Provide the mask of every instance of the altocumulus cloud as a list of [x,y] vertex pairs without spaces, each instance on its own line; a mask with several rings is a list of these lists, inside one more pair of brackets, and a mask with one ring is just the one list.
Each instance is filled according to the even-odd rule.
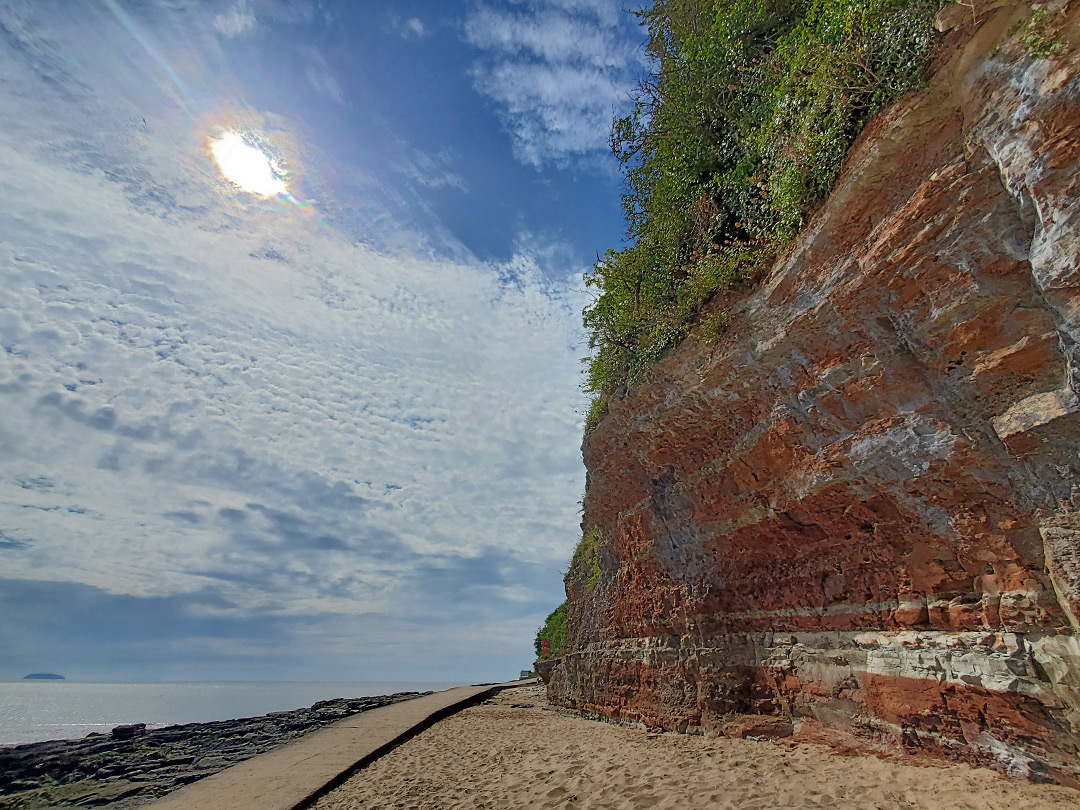
[[[583,476],[578,449],[582,405],[578,382],[580,292],[575,291],[576,267],[555,273],[524,251],[503,265],[371,251],[282,202],[236,201],[193,146],[160,127],[110,111],[108,126],[128,134],[119,153],[73,137],[73,119],[48,120],[49,97],[0,98],[20,112],[18,127],[0,134],[0,284],[0,567],[8,583],[51,583],[19,590],[98,609],[103,621],[77,623],[85,647],[116,642],[134,658],[168,642],[172,651],[158,660],[224,661],[239,654],[259,663],[261,674],[317,677],[346,672],[361,650],[379,659],[385,677],[406,672],[477,678],[528,659],[531,631],[558,594],[557,572],[574,544]],[[91,97],[25,41],[0,64],[26,88],[41,83],[48,70],[84,119],[106,126]],[[315,673],[273,665],[283,645],[321,658],[326,666]],[[126,636],[108,624],[111,616],[147,610]],[[7,650],[31,644],[13,620],[4,631]],[[30,616],[33,602],[10,600]]]
[[256,26],[256,17],[247,0],[241,0],[232,7],[221,13],[214,15],[213,20],[214,28],[221,34],[227,37],[235,37],[249,32]]
[[464,25],[466,40],[483,54],[474,67],[473,76],[476,88],[495,102],[514,141],[515,154],[521,162],[539,167],[550,161],[560,162],[606,148],[612,117],[627,111],[631,91],[643,67],[643,55],[632,19],[617,0],[560,0],[556,2],[527,1],[505,5],[478,4],[469,12]]

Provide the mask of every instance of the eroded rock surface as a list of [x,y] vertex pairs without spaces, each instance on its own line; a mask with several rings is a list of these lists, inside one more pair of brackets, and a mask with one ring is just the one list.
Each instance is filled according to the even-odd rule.
[[570,583],[570,652],[550,674],[549,695],[561,704],[671,728],[719,730],[732,714],[769,714],[827,726],[871,743],[971,760],[1019,775],[1075,783],[1080,772],[1080,550],[1080,274],[1080,14],[1067,5],[1048,6],[1062,49],[1054,59],[1034,59],[1018,41],[1031,7],[1009,3],[972,17],[948,8],[939,19],[943,43],[929,86],[875,120],[856,144],[837,188],[796,244],[734,313],[729,331],[710,345],[690,339],[659,365],[652,379],[613,406],[583,445],[588,475],[584,525],[599,532],[600,585]]

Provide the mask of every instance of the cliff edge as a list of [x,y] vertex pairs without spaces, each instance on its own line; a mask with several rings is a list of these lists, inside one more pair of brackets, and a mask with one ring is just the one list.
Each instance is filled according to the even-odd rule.
[[938,16],[939,54],[927,86],[877,117],[854,145],[835,190],[794,244],[735,310],[727,331],[711,344],[688,338],[625,398],[614,402],[582,445],[588,473],[583,526],[594,538],[595,576],[568,578],[568,650],[549,674],[549,697],[562,705],[667,728],[720,732],[732,714],[773,715],[792,726],[821,724],[862,743],[967,760],[1031,778],[1080,784],[1080,353],[1080,13],[1065,3],[1045,7],[1056,23],[1054,56],[1037,58],[1023,32],[1031,30],[1032,6],[1011,3],[997,6],[947,4]]

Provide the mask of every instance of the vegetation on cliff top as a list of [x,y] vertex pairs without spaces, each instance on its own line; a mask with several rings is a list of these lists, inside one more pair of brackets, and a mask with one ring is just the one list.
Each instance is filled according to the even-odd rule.
[[632,114],[613,122],[610,147],[623,166],[628,247],[608,251],[584,278],[596,297],[583,314],[592,350],[585,387],[595,397],[586,423],[589,430],[605,412],[608,398],[640,382],[650,366],[698,324],[702,339],[714,338],[727,324],[722,299],[702,315],[704,303],[751,281],[766,259],[799,231],[811,209],[825,197],[838,176],[846,152],[872,114],[920,83],[929,60],[932,20],[938,0],[657,0],[648,8],[634,12],[648,29],[648,52],[655,70],[639,85]]
[[[634,12],[648,29],[648,51],[654,71],[640,83],[631,114],[614,122],[609,144],[623,167],[627,247],[607,251],[584,278],[595,297],[583,313],[592,351],[585,387],[593,396],[585,431],[594,427],[607,409],[608,400],[641,382],[653,364],[692,330],[703,340],[712,340],[728,325],[725,298],[752,281],[768,259],[801,230],[812,208],[825,198],[838,176],[848,149],[874,113],[920,84],[930,58],[932,20],[941,0],[655,0],[649,8]],[[599,532],[588,528],[577,547],[566,576],[567,592],[592,593],[600,582]],[[551,641],[551,658],[561,654],[566,640],[566,602],[550,615],[535,639],[538,658],[543,638]]]

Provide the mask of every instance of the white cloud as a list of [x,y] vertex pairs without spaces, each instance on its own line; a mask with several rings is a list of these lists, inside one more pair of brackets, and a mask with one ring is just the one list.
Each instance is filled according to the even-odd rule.
[[403,18],[394,13],[390,13],[386,18],[388,30],[396,34],[403,40],[421,40],[431,32],[421,19],[415,17]]
[[606,148],[613,111],[619,109],[625,97],[625,89],[600,70],[568,64],[551,65],[507,62],[477,75],[477,86],[481,91],[503,103],[506,125],[514,138],[515,153],[521,161],[538,167],[548,161]]
[[310,60],[306,70],[306,77],[310,86],[318,93],[340,105],[346,104],[341,85],[334,76],[324,56],[318,50],[312,49]]
[[[49,605],[93,604],[79,643],[104,650],[99,677],[107,677],[116,649],[110,616],[147,610],[148,625],[129,643],[150,658],[201,644],[189,621],[240,648],[250,640],[272,659],[294,642],[308,661],[322,660],[320,644],[340,628],[342,673],[392,624],[413,636],[385,654],[385,668],[451,649],[460,661],[527,659],[531,630],[559,598],[559,574],[576,540],[584,475],[578,450],[581,430],[579,269],[560,246],[522,242],[512,261],[484,265],[461,250],[456,259],[424,257],[425,245],[447,243],[438,223],[415,216],[420,228],[377,209],[362,224],[384,245],[410,246],[413,252],[369,249],[286,202],[239,201],[196,145],[208,122],[174,103],[173,86],[117,21],[88,5],[38,28],[0,15],[18,47],[0,49],[0,104],[10,115],[0,137],[0,514],[0,592],[18,580],[29,616],[47,590]],[[417,183],[466,190],[450,152],[422,153],[402,146],[402,170]],[[243,121],[288,145],[289,122],[240,107]],[[299,176],[325,164],[296,134],[288,168]],[[218,52],[217,34],[204,14],[200,34]],[[27,654],[33,632],[0,647]],[[213,663],[192,652],[191,678]],[[266,3],[251,4],[259,20],[274,20]],[[72,643],[57,630],[56,649]],[[334,166],[337,180],[353,168]]]
[[224,13],[214,15],[213,21],[214,27],[221,35],[231,38],[240,36],[252,30],[256,24],[256,18],[248,0],[240,0]]
[[[0,226],[0,266],[5,294],[1,309],[0,525],[27,546],[4,551],[6,576],[77,581],[113,592],[158,596],[197,590],[214,581],[239,609],[294,613],[411,612],[425,604],[423,586],[413,580],[419,560],[431,559],[435,571],[492,554],[541,565],[564,559],[574,539],[582,475],[577,448],[581,401],[576,387],[579,301],[570,284],[547,284],[534,259],[521,254],[506,269],[374,254],[349,244],[283,205],[258,213],[263,225],[232,233],[162,220],[139,210],[110,183],[28,159],[13,144],[0,142],[0,193],[13,204]],[[494,576],[489,591],[519,601],[524,583]]]
[[465,193],[470,189],[463,177],[452,168],[454,160],[453,154],[446,148],[435,153],[428,153],[412,148],[407,148],[408,156],[399,163],[398,167],[401,172],[425,188],[455,188]]
[[516,5],[516,10],[499,10],[483,5],[475,7],[465,21],[466,40],[485,55],[474,65],[473,74],[476,89],[496,102],[513,139],[515,154],[521,162],[538,167],[549,161],[561,161],[574,156],[606,150],[612,116],[626,109],[641,63],[641,54],[628,17],[617,3],[604,0],[562,0],[551,5],[532,1]]
[[595,17],[598,22],[604,25],[615,25],[626,16],[626,4],[609,0],[551,0],[552,5],[570,12],[574,12]]

